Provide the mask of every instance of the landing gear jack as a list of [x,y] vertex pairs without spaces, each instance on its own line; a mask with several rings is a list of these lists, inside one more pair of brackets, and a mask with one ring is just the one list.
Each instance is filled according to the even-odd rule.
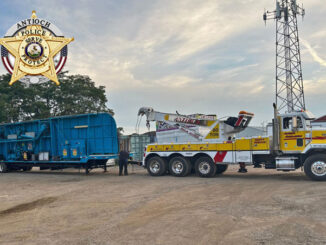
[[257,162],[254,166],[254,168],[262,168],[262,165],[258,163]]
[[245,163],[239,163],[240,168],[239,168],[238,172],[241,173],[247,173],[247,169],[246,168]]

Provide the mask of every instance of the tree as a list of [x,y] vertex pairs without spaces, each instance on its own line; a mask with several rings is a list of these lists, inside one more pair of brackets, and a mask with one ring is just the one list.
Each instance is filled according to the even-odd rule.
[[124,132],[124,131],[123,127],[119,127],[117,128],[118,136],[122,136]]
[[16,82],[13,86],[9,86],[10,76],[9,74],[0,76],[0,122],[10,122],[35,119],[41,119],[55,116],[90,113],[107,112],[113,114],[113,110],[107,107],[107,99],[105,93],[105,87],[103,86],[96,87],[95,83],[87,76],[81,75],[68,75],[67,72],[63,72],[58,75],[60,83],[60,87],[51,82],[40,84],[32,84],[28,87],[24,84],[20,82]]

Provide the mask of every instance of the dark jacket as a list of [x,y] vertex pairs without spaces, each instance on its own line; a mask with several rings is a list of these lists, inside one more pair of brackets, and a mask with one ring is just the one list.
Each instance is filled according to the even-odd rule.
[[129,157],[129,152],[122,150],[121,152],[120,150],[119,158],[119,162],[124,162],[128,161]]

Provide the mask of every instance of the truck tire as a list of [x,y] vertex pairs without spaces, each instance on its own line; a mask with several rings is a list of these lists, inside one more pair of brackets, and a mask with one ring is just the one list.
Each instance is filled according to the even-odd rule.
[[223,173],[228,169],[228,165],[224,164],[217,164],[216,167],[217,165],[216,176],[218,174],[222,174]]
[[215,163],[214,163],[210,157],[201,157],[195,161],[195,170],[197,175],[201,177],[212,177],[215,175],[216,171],[217,168]]
[[307,158],[304,163],[304,171],[305,173],[310,179],[318,181],[326,181],[326,155],[324,154],[315,154],[317,155],[313,155]]
[[8,170],[7,165],[4,163],[0,163],[0,173],[6,173]]
[[147,165],[147,169],[148,173],[152,176],[161,176],[166,173],[167,169],[167,164],[165,160],[160,157],[156,156],[149,159]]
[[171,175],[178,177],[184,177],[190,174],[191,170],[191,163],[185,158],[181,156],[177,156],[177,157],[172,158],[169,163],[169,171]]

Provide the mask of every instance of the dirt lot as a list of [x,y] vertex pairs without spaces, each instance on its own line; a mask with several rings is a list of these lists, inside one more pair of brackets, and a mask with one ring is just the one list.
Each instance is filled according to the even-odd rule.
[[326,244],[326,183],[311,182],[302,172],[285,173],[260,169],[249,169],[249,174],[236,174],[236,166],[230,169],[222,176],[206,179],[193,176],[182,178],[167,176],[155,178],[148,176],[145,170],[136,166],[129,176],[118,177],[116,168],[111,169],[106,173],[97,170],[86,176],[78,171],[68,170],[56,172],[42,172],[35,170],[28,173],[9,173],[0,175],[0,244],[162,244]]

